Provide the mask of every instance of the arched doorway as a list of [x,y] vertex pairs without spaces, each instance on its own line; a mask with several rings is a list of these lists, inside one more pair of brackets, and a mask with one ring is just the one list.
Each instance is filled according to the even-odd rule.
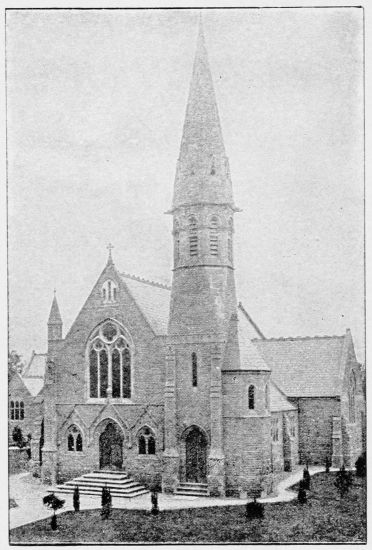
[[206,482],[207,474],[207,441],[205,436],[203,433],[198,427],[194,426],[189,431],[186,436],[186,482],[202,483]]
[[123,463],[123,435],[119,427],[113,422],[109,422],[99,438],[100,469],[121,470]]

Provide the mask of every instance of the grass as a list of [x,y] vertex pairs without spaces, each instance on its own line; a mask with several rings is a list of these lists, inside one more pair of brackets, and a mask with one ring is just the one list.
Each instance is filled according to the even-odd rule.
[[150,542],[154,543],[171,542],[189,543],[266,542],[366,542],[366,488],[365,479],[355,478],[348,495],[341,500],[334,485],[335,473],[322,473],[312,477],[311,489],[308,493],[308,503],[301,506],[295,501],[286,503],[266,504],[264,519],[246,520],[244,506],[231,506],[162,511],[155,517],[145,511],[114,509],[108,521],[101,519],[100,510],[88,510],[77,513],[67,512],[58,516],[58,532],[53,532],[50,527],[50,520],[44,520],[13,529],[10,534],[11,542],[45,543],[92,542],[110,543],[115,542]]

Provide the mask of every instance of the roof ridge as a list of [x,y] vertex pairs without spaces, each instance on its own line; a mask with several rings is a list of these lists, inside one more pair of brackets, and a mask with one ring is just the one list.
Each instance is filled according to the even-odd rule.
[[120,274],[124,277],[129,278],[136,281],[156,287],[162,288],[164,289],[171,290],[171,286],[166,284],[155,281],[153,281],[148,279],[124,272]]
[[301,336],[291,337],[293,336],[285,337],[280,337],[274,338],[276,337],[262,339],[260,338],[255,338],[251,340],[254,341],[292,341],[305,340],[326,339],[331,339],[336,338],[340,339],[345,338],[345,334],[343,335],[325,335],[305,336]]

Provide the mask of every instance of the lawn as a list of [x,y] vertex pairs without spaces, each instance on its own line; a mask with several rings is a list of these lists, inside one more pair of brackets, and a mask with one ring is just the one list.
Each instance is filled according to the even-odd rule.
[[210,543],[245,542],[366,542],[366,491],[365,480],[354,476],[353,485],[348,494],[341,500],[334,486],[335,474],[322,473],[313,477],[307,505],[300,505],[295,501],[286,503],[266,504],[264,519],[246,520],[244,506],[234,506],[162,511],[158,516],[151,516],[150,512],[114,509],[108,521],[101,519],[100,510],[88,510],[77,513],[67,512],[58,517],[58,531],[54,532],[50,529],[50,520],[44,520],[14,529],[10,532],[10,541],[27,543],[76,542],[84,543],[91,542],[111,543],[116,542],[151,542],[155,543],[168,542]]

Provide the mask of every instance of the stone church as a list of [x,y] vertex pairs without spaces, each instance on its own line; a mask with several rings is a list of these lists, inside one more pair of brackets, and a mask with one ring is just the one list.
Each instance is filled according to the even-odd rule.
[[225,150],[203,32],[200,27],[175,180],[173,202],[168,213],[173,217],[173,277],[171,287],[121,272],[114,263],[110,246],[108,261],[75,321],[64,337],[58,303],[54,296],[48,323],[48,345],[43,399],[42,446],[40,450],[40,418],[35,422],[32,437],[32,467],[39,470],[44,481],[54,483],[100,469],[125,471],[142,484],[161,486],[163,491],[173,493],[184,483],[207,486],[209,494],[215,496],[243,496],[258,490],[265,492],[268,475],[290,470],[298,463],[323,464],[328,456],[334,466],[353,465],[363,448],[365,435],[365,406],[360,365],[357,361],[350,331],[341,336],[266,338],[237,298],[234,276],[234,215],[239,210],[234,201],[228,161]]

